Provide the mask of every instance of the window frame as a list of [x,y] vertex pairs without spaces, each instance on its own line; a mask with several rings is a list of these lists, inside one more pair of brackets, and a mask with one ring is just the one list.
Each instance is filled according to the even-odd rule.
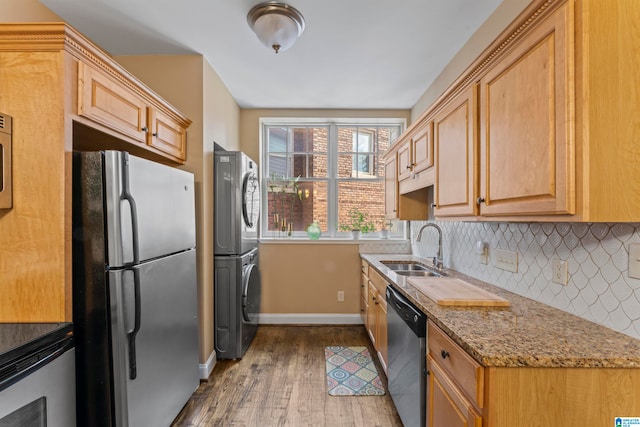
[[[348,154],[348,152],[339,152],[337,147],[338,135],[338,127],[353,127],[369,128],[384,127],[398,127],[397,135],[390,142],[391,146],[406,128],[406,120],[401,118],[320,118],[284,117],[264,117],[259,119],[259,132],[260,164],[265,166],[260,168],[260,177],[263,182],[270,178],[267,169],[269,156],[267,135],[269,127],[324,127],[328,127],[327,172],[327,177],[301,178],[301,182],[326,182],[328,198],[327,209],[327,230],[322,233],[322,239],[351,239],[351,233],[338,231],[338,198],[340,182],[384,182],[384,176],[353,178],[339,178],[338,173],[338,159],[341,154]],[[260,224],[260,238],[265,239],[274,239],[274,234],[268,231],[269,227],[267,215],[268,205],[268,185],[264,184],[261,187],[261,211],[266,215],[261,215]],[[396,239],[405,239],[405,221],[393,220],[394,224],[393,230],[389,234],[389,238]],[[375,156],[375,150],[371,154],[370,166],[377,175],[380,171],[379,167],[374,160]],[[361,234],[361,239],[379,239],[379,232]],[[307,238],[305,230],[295,230],[291,237],[296,238]],[[379,162],[384,154],[384,150],[377,153]],[[377,141],[372,141],[373,149],[377,148]],[[305,151],[304,155],[309,155],[309,151]],[[288,164],[287,171],[292,166]]]

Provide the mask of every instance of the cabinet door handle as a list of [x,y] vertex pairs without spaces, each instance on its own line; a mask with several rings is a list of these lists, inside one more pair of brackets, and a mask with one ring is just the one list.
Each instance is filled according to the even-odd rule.
[[159,135],[156,133],[152,133],[153,138],[154,137],[157,137]]
[[436,208],[437,206],[437,204],[435,203],[431,203],[431,208]]
[[476,204],[481,204],[485,202],[485,198],[479,197],[478,197],[476,202],[478,203]]
[[447,352],[447,351],[443,349],[441,352],[441,356],[444,360],[445,359],[450,356],[449,352]]
[[148,128],[145,126],[146,127],[142,127],[141,130],[141,131],[146,133],[148,132]]
[[406,168],[407,169],[411,169],[411,165],[407,165]]

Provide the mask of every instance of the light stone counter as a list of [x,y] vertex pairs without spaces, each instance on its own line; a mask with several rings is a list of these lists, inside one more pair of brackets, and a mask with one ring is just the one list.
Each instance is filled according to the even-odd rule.
[[451,270],[444,270],[448,276],[458,278],[507,299],[510,303],[510,307],[450,307],[440,306],[407,282],[406,276],[398,276],[379,261],[417,261],[430,266],[432,261],[411,255],[377,254],[360,254],[364,259],[419,308],[477,361],[486,367],[588,367],[611,368],[640,368],[640,340],[634,338],[560,310]]

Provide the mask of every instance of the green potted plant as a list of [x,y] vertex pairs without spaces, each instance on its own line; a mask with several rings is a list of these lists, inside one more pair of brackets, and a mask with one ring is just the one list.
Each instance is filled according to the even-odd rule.
[[351,231],[354,239],[358,239],[361,233],[366,233],[370,232],[375,231],[375,226],[373,222],[369,219],[367,214],[361,211],[356,208],[354,208],[349,211],[348,218],[347,222],[339,225],[339,231]]

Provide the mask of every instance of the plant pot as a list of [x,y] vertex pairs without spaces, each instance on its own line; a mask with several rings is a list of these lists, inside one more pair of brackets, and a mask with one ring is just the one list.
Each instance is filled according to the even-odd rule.
[[354,240],[358,240],[360,237],[361,231],[359,230],[352,230],[352,237]]
[[388,239],[389,237],[389,230],[385,229],[381,230],[380,231],[380,238],[383,239]]

